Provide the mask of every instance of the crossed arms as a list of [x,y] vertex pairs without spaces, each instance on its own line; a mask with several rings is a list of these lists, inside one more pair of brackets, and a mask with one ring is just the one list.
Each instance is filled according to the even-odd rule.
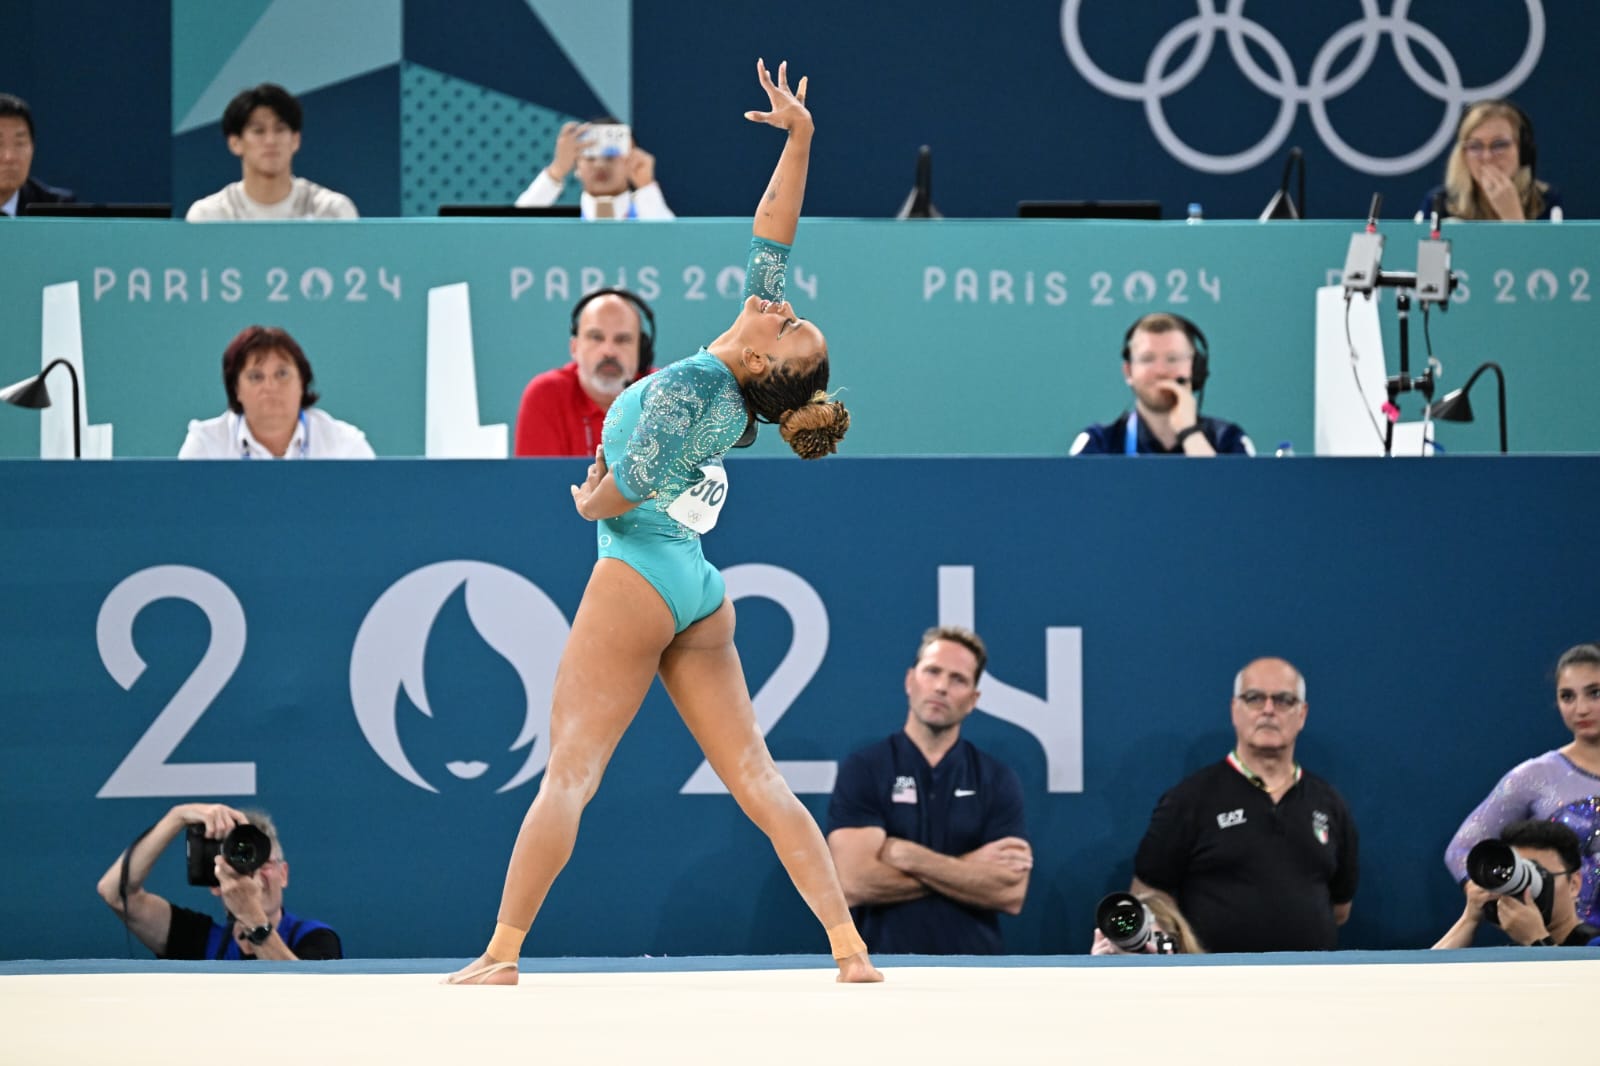
[[852,907],[904,902],[931,894],[940,894],[966,904],[1015,915],[1021,913],[1033,862],[1030,844],[1016,836],[1001,837],[961,856],[947,855],[903,839],[890,837],[882,827],[837,828],[827,838],[848,904]]

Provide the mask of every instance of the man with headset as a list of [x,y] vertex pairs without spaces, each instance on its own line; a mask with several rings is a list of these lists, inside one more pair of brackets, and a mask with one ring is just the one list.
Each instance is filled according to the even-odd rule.
[[525,389],[517,417],[514,454],[520,457],[547,456],[593,457],[601,441],[603,421],[611,404],[628,386],[652,371],[655,326],[652,312],[643,299],[625,288],[603,288],[582,297],[571,311],[570,363],[535,376]]
[[1208,356],[1204,334],[1190,320],[1171,312],[1155,312],[1141,317],[1126,331],[1122,353],[1124,378],[1134,397],[1133,407],[1111,423],[1091,425],[1074,439],[1069,454],[1182,455],[1201,457],[1228,454],[1255,455],[1253,443],[1237,424],[1199,414],[1199,396],[1208,376]]

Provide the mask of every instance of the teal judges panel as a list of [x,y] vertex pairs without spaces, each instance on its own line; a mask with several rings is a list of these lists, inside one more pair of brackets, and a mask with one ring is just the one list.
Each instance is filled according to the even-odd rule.
[[[1514,761],[1565,742],[1548,671],[1563,648],[1596,635],[1600,459],[1585,457],[1133,464],[1052,459],[733,459],[731,503],[705,548],[738,604],[740,650],[769,745],[811,810],[821,815],[837,760],[904,723],[903,676],[920,632],[933,621],[974,621],[992,650],[980,707],[965,733],[1019,771],[1037,861],[1025,912],[1004,930],[1014,952],[1084,952],[1096,899],[1129,883],[1133,850],[1160,792],[1231,747],[1228,701],[1234,671],[1257,654],[1285,654],[1307,672],[1310,715],[1298,756],[1341,788],[1362,830],[1362,878],[1346,947],[1423,947],[1452,922],[1462,903],[1439,858],[1460,819]],[[567,487],[584,469],[582,461],[253,464],[1,462],[0,577],[0,849],[8,868],[0,957],[104,957],[125,953],[123,932],[93,888],[120,849],[178,799],[209,797],[275,811],[293,868],[292,906],[334,924],[352,956],[465,956],[489,934],[512,839],[545,765],[549,683],[594,557],[594,529],[573,514]],[[659,688],[626,735],[526,950],[536,956],[824,952],[825,940],[765,843],[712,776]],[[192,907],[214,902],[185,884],[177,848],[157,867],[153,887]]]
[[[77,282],[92,422],[113,422],[118,456],[172,456],[189,421],[221,411],[220,352],[247,323],[282,324],[304,343],[330,411],[363,427],[380,456],[422,453],[429,288],[468,283],[481,421],[511,424],[528,378],[567,360],[568,310],[582,291],[607,283],[634,286],[657,310],[661,359],[679,358],[720,333],[737,309],[749,224],[727,219],[619,226],[467,220],[209,225],[24,220],[0,232],[0,302],[7,324],[0,376],[13,381],[39,368],[41,288]],[[1114,417],[1127,402],[1118,357],[1122,331],[1141,312],[1168,307],[1190,316],[1209,334],[1213,358],[1205,409],[1240,423],[1266,448],[1289,439],[1305,454],[1312,447],[1314,291],[1338,276],[1355,223],[1090,224],[1006,221],[893,222],[822,220],[801,223],[789,295],[826,332],[835,361],[834,380],[854,413],[849,454],[1063,454],[1082,426]],[[1600,451],[1600,426],[1579,398],[1594,388],[1600,225],[1450,226],[1463,286],[1448,314],[1434,314],[1430,332],[1451,389],[1486,359],[1506,367],[1512,446],[1517,451]],[[1491,381],[1477,386],[1478,423],[1441,427],[1437,437],[1452,452],[1497,448]],[[0,411],[0,455],[38,455],[38,430],[31,416]],[[1412,270],[1422,226],[1388,225],[1387,269]],[[1392,294],[1381,296],[1392,373],[1397,361]],[[1413,313],[1413,374],[1420,371],[1425,346],[1420,314]],[[1409,397],[1405,417],[1420,416],[1420,402]],[[783,450],[770,434],[757,452]]]

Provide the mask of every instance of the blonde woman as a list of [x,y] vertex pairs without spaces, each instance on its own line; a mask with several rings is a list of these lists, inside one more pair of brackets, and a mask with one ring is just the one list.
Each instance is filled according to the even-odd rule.
[[1445,183],[1430,190],[1420,207],[1416,219],[1425,221],[1436,209],[1441,218],[1510,221],[1542,220],[1561,221],[1564,216],[1561,196],[1553,187],[1535,177],[1536,148],[1531,121],[1521,109],[1507,100],[1485,100],[1469,106],[1459,125],[1455,145],[1447,163]]

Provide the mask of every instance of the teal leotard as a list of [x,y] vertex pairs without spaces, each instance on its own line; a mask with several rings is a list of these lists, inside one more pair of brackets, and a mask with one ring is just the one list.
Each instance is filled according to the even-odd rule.
[[[640,504],[622,515],[597,522],[598,556],[624,561],[655,587],[671,610],[678,633],[717,610],[726,594],[723,577],[703,556],[698,532],[668,512],[681,495],[712,494],[719,509],[728,488],[725,481],[720,485],[722,458],[744,432],[749,416],[733,371],[703,347],[698,353],[674,363],[632,385],[613,402],[605,418],[602,439],[614,482],[624,497]],[[783,300],[789,246],[753,237],[747,267],[745,295]]]

